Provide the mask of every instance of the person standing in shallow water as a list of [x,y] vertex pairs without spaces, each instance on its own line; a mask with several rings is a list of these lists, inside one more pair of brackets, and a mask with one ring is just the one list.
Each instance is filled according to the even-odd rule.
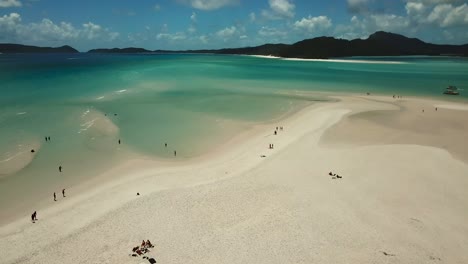
[[174,156],[177,156],[177,153],[175,149],[174,152]]
[[167,148],[167,143],[165,143],[165,147]]
[[62,172],[62,166],[59,166],[59,172]]
[[118,143],[119,144],[121,144],[121,140],[119,138]]

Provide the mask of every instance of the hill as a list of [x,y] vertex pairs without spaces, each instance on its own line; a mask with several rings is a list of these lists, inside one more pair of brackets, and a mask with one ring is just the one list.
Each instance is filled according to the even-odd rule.
[[42,47],[25,45],[17,44],[9,44],[11,43],[1,44],[0,42],[0,53],[77,53],[79,52],[75,49],[67,45],[59,47]]

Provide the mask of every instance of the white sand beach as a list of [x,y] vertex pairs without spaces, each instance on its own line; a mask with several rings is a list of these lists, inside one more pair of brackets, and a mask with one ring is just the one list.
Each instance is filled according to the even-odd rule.
[[[30,212],[24,212],[24,217],[0,227],[1,263],[149,263],[145,258],[130,256],[133,248],[148,238],[155,247],[145,255],[163,263],[468,263],[468,255],[465,251],[468,240],[468,143],[466,139],[468,125],[467,112],[441,107],[436,111],[433,106],[451,104],[433,99],[414,98],[394,99],[390,96],[354,96],[337,97],[337,102],[314,104],[283,120],[268,124],[261,124],[201,157],[181,162],[164,162],[147,159],[131,160],[82,185],[65,190],[68,197],[52,201],[37,210],[38,221],[31,223]],[[328,176],[329,172],[339,174],[342,178]],[[282,127],[278,132],[274,135],[275,127]],[[269,144],[274,144],[274,149],[268,149]]]
[[278,59],[290,61],[300,61],[321,62],[327,62],[348,63],[354,63],[373,64],[407,64],[407,62],[395,61],[374,60],[354,59],[314,59],[292,58],[286,58],[277,56],[267,55],[241,55],[243,56],[247,56],[261,58],[274,59]]

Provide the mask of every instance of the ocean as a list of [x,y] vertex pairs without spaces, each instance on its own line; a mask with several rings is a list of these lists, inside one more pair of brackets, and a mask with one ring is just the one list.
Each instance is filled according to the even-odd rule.
[[[300,96],[302,92],[367,93],[425,96],[467,101],[468,91],[461,91],[461,96],[453,97],[441,95],[447,85],[455,85],[462,89],[468,89],[468,59],[452,57],[399,57],[349,58],[332,61],[285,60],[244,56],[176,54],[148,55],[72,54],[0,54],[0,218],[8,216],[11,207],[26,208],[35,201],[49,197],[53,192],[91,178],[112,166],[130,158],[142,156],[160,159],[174,160],[173,151],[177,149],[177,160],[198,156],[257,123],[269,121],[295,111],[308,104],[330,100],[321,94]],[[59,173],[58,166],[64,167]],[[45,140],[50,135],[51,141]]]

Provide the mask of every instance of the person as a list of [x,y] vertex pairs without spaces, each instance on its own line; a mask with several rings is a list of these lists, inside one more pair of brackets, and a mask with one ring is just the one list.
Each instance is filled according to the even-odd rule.
[[121,144],[121,140],[119,138],[118,143],[119,144]]
[[271,144],[271,148],[274,149],[274,144]]
[[177,153],[175,149],[174,152],[174,156],[177,156]]
[[333,176],[333,173],[331,172],[329,172],[329,176]]
[[31,219],[33,223],[34,221],[34,212],[31,216]]
[[54,197],[54,201],[56,201],[56,193],[54,191],[53,195]]
[[65,189],[63,189],[62,192],[63,197],[65,197]]
[[62,172],[62,166],[60,164],[59,168],[59,172]]
[[274,134],[275,135],[277,135],[277,131],[275,129]]
[[148,240],[146,242],[146,246],[149,247],[153,247],[152,243]]
[[146,243],[143,239],[141,246],[141,247],[145,247]]
[[436,111],[439,109],[436,107],[435,110]]
[[48,138],[46,136],[45,139],[46,143],[48,140]]
[[49,135],[48,140],[49,142],[51,139]]
[[165,147],[167,147],[167,143],[165,143]]

